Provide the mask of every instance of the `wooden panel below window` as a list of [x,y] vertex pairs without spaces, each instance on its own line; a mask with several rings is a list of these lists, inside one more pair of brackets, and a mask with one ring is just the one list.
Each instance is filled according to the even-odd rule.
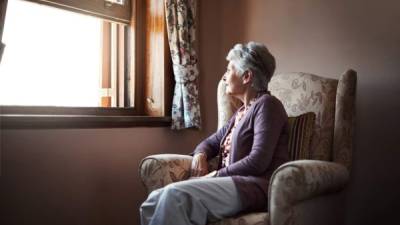
[[6,115],[0,114],[0,129],[46,129],[50,128],[53,129],[76,128],[105,128],[128,127],[162,127],[171,125],[171,118],[167,117],[158,117],[136,116],[93,116],[71,115]]

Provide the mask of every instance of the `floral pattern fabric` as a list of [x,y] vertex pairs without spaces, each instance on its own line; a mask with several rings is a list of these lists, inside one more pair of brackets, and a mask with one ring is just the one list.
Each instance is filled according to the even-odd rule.
[[156,155],[149,156],[143,159],[140,164],[139,169],[140,176],[144,185],[149,193],[156,189],[161,188],[167,185],[167,184],[188,179],[190,176],[190,169],[192,160],[191,156],[184,155],[170,154],[162,154]]
[[200,106],[199,102],[198,79],[199,74],[197,64],[198,62],[195,50],[195,12],[196,0],[165,0],[165,4],[166,18],[168,38],[173,66],[173,70],[176,84],[175,87],[172,108],[172,129],[181,129],[193,127],[196,128],[201,128]]
[[296,116],[308,112],[314,112],[316,116],[314,129],[311,146],[311,159],[316,159],[330,161],[332,160],[332,151],[334,130],[336,93],[338,81],[337,80],[325,78],[310,74],[302,73],[284,73],[273,76],[270,82],[269,89],[274,96],[281,100],[289,116]]
[[355,103],[356,87],[357,75],[354,70],[349,70],[342,75],[339,81],[338,86],[336,100],[336,105],[335,128],[334,134],[333,153],[333,161],[341,164],[346,166],[350,172],[351,168],[352,155],[353,143],[353,135],[355,112]]
[[[297,207],[298,204],[317,197],[325,196],[343,190],[344,186],[348,183],[349,175],[347,168],[341,164],[330,162],[315,160],[298,160],[284,164],[277,169],[272,176],[269,188],[269,203],[270,223],[275,225],[288,224],[301,224],[297,217],[302,215],[302,209]],[[325,201],[318,211],[331,210],[329,206],[332,201]],[[324,223],[319,224],[333,224],[329,220],[323,219]],[[308,218],[308,224],[313,224],[313,218]],[[313,217],[314,212],[310,212],[309,217]],[[333,215],[336,217],[340,217],[344,215]],[[317,204],[320,202],[316,201],[312,204]],[[329,211],[324,213],[333,214]]]

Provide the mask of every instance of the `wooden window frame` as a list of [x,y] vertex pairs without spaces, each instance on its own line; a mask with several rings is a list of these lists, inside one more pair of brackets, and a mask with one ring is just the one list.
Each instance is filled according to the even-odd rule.
[[131,2],[136,0],[125,0],[125,5],[116,4],[106,0],[53,0],[23,0],[28,1],[66,10],[76,12],[81,14],[85,14],[120,23],[129,24],[131,15]]
[[[85,128],[130,127],[161,127],[170,126],[172,120],[168,115],[171,109],[173,80],[172,73],[172,66],[166,32],[166,26],[164,12],[163,0],[154,1],[148,0],[132,0],[132,10],[131,21],[128,26],[129,34],[117,27],[117,51],[109,54],[117,54],[119,59],[114,66],[107,68],[103,67],[103,71],[115,72],[119,80],[116,84],[131,89],[129,96],[114,91],[117,101],[114,106],[120,105],[130,99],[132,107],[56,107],[34,106],[0,106],[0,128],[14,129],[39,128]],[[102,86],[109,88],[107,81],[103,72],[103,79]],[[103,53],[103,61],[108,59],[109,55]],[[152,38],[161,34],[163,38]],[[124,41],[121,36],[125,37]]]

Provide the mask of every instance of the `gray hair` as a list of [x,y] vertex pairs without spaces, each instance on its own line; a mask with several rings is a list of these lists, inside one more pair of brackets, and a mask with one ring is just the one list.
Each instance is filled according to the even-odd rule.
[[266,91],[269,82],[275,70],[276,65],[274,56],[270,53],[266,46],[262,44],[254,42],[250,42],[246,44],[236,44],[229,52],[226,58],[228,61],[232,61],[235,67],[242,76],[245,71],[251,70],[254,76],[253,78],[252,87],[257,91]]

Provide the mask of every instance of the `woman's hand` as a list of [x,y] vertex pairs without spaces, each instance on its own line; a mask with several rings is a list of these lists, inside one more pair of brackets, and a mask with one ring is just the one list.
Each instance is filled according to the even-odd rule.
[[191,166],[191,176],[194,177],[199,177],[208,174],[208,168],[207,157],[205,153],[201,153],[194,155]]
[[202,177],[206,178],[215,177],[216,177],[218,172],[215,170],[209,173]]

